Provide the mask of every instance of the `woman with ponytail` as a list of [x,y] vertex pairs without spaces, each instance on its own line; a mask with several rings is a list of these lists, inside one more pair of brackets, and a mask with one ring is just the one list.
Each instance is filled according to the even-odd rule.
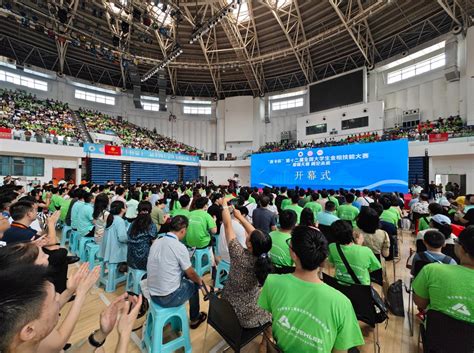
[[141,201],[137,207],[138,214],[136,218],[129,228],[128,233],[128,245],[127,262],[128,266],[137,269],[146,271],[148,256],[152,242],[158,237],[158,231],[156,226],[152,221],[151,215],[152,207],[151,203],[147,201]]
[[228,301],[234,309],[241,325],[246,328],[256,328],[270,321],[272,316],[257,306],[257,300],[260,288],[264,283],[268,275],[272,270],[272,265],[268,253],[273,245],[269,235],[261,231],[254,228],[238,210],[234,210],[234,217],[242,224],[247,234],[246,242],[247,250],[242,246],[237,239],[234,230],[229,210],[227,198],[224,202],[222,214],[224,229],[229,251],[230,259],[230,272],[224,287],[222,297]]

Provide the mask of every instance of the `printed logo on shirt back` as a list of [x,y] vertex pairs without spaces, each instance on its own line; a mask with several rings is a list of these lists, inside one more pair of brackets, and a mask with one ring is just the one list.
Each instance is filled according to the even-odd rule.
[[459,303],[452,306],[451,310],[452,310],[460,314],[467,316],[471,316],[471,314],[467,307],[463,304],[461,303]]

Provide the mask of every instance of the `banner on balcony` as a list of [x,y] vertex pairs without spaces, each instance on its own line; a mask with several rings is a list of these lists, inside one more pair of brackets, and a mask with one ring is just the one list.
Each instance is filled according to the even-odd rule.
[[121,147],[120,146],[106,145],[104,147],[104,151],[106,155],[113,155],[118,156],[122,155],[121,151]]
[[[141,158],[160,160],[182,162],[199,164],[199,157],[190,155],[183,154],[162,152],[162,151],[138,149],[127,148],[116,146],[104,145],[100,144],[86,143],[84,146],[84,152],[88,154],[99,155],[105,155],[109,156]],[[112,147],[116,149],[112,152]]]
[[443,142],[448,141],[448,133],[439,133],[435,134],[429,134],[429,143]]

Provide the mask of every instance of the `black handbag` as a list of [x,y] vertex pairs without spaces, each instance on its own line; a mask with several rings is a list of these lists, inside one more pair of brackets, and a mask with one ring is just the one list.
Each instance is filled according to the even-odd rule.
[[[372,286],[370,286],[371,290],[372,299],[374,304],[376,314],[375,317],[375,323],[382,323],[388,319],[388,310],[384,302],[380,296],[377,291],[374,290]],[[341,248],[340,244],[335,244],[340,257],[344,264],[348,272],[355,284],[361,285],[360,281],[349,264]]]

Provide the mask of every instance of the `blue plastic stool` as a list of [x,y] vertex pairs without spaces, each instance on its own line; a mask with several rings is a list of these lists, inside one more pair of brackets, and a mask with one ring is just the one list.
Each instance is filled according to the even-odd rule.
[[127,278],[126,274],[120,273],[118,269],[119,264],[115,263],[101,262],[101,269],[100,274],[99,283],[105,286],[105,292],[114,292],[116,289],[118,284],[125,282]]
[[91,242],[86,244],[85,249],[85,259],[86,257],[88,264],[89,262],[89,269],[90,271],[99,263],[95,261],[98,260],[100,264],[100,258],[98,255],[100,249],[100,245]]
[[214,255],[216,256],[220,256],[219,253],[219,244],[220,236],[219,234],[215,234],[214,236],[213,234],[213,237],[215,241],[215,243],[213,247]]
[[79,240],[78,252],[78,256],[79,256],[81,262],[87,262],[86,245],[90,243],[95,243],[95,241],[93,237],[87,237],[81,236]]
[[[211,271],[211,254],[209,248],[204,248],[206,249],[196,249],[191,260],[191,261],[196,272],[199,276],[203,276],[206,273]],[[207,257],[207,261],[203,261],[206,259]]]
[[224,288],[224,283],[227,279],[230,272],[230,265],[227,261],[221,260],[218,265],[217,267],[215,283],[215,288],[220,289]]
[[[178,307],[164,308],[151,301],[143,334],[142,347],[147,353],[171,353],[184,346],[185,353],[192,353],[192,348],[190,340],[188,318],[184,304]],[[174,331],[181,331],[181,335],[177,338],[163,344],[163,333],[164,327],[170,322]]]
[[128,270],[127,276],[126,291],[131,291],[136,294],[141,294],[141,290],[140,283],[146,274],[147,272],[143,270],[136,269],[129,267]]
[[79,237],[80,237],[78,232],[74,230],[72,230],[70,238],[69,247],[69,251],[75,255],[78,253],[79,243]]
[[69,243],[72,232],[72,228],[70,226],[64,225],[64,226],[62,229],[60,245],[61,247],[65,247],[67,241]]

